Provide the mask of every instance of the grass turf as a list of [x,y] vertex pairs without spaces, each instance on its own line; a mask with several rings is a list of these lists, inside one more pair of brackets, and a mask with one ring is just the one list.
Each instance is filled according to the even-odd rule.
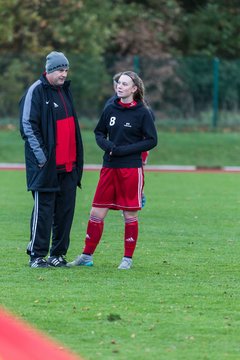
[[[25,171],[2,171],[0,177],[0,208],[2,258],[0,266],[0,284],[1,304],[89,360],[135,359],[200,360],[238,359],[240,351],[239,332],[239,297],[240,293],[239,276],[240,227],[239,210],[240,203],[239,174],[170,173],[146,173],[145,191],[147,198],[146,206],[140,214],[140,227],[139,240],[134,259],[134,267],[129,271],[116,270],[123,253],[123,220],[120,212],[110,212],[105,222],[104,236],[94,255],[94,268],[53,269],[29,269],[25,252],[29,234],[29,219],[32,206],[31,194],[25,191]],[[68,259],[73,259],[82,249],[89,211],[99,172],[85,172],[83,180],[83,190],[79,191]]]
[[[240,148],[239,133],[227,133],[221,132],[200,133],[196,132],[188,133],[181,133],[159,132],[159,145],[150,152],[149,163],[152,165],[167,165],[165,164],[180,165],[211,166],[239,166],[239,158]],[[10,131],[2,130],[0,133],[0,162],[24,162],[24,144],[17,130]],[[102,161],[102,152],[96,144],[93,131],[83,130],[82,132],[85,154],[85,164],[100,164]]]

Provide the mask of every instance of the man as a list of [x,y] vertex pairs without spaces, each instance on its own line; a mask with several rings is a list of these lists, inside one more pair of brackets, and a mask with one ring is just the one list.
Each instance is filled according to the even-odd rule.
[[[74,214],[77,186],[81,187],[81,180],[83,168],[83,147],[80,129],[77,118],[70,89],[70,81],[66,81],[69,67],[69,62],[63,53],[54,51],[46,56],[46,70],[37,81],[30,86],[20,101],[20,131],[25,144],[25,152],[27,187],[33,193],[34,205],[31,218],[30,241],[26,251],[30,257],[29,264],[31,268],[59,267],[66,266],[67,262],[65,258],[70,242],[70,232]],[[49,257],[45,259],[49,251],[51,234],[52,240]]]

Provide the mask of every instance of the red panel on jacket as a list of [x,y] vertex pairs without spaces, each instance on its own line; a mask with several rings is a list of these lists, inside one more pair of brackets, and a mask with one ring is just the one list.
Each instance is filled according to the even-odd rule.
[[57,121],[57,134],[56,157],[56,166],[65,166],[65,170],[68,172],[72,172],[73,165],[76,161],[76,135],[74,117],[73,116]]

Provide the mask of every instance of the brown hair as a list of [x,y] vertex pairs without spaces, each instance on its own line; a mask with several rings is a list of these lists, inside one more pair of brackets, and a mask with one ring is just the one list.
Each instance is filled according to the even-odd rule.
[[118,82],[119,79],[122,74],[122,72],[118,72],[120,73],[116,73],[113,77],[114,78],[112,78],[114,82]]

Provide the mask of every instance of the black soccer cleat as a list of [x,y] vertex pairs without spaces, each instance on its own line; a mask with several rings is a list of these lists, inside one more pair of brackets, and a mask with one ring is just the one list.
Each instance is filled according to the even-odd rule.
[[48,260],[47,261],[50,266],[55,267],[65,267],[67,266],[67,262],[65,258],[63,257],[65,256],[60,255],[58,256],[52,256],[48,257]]
[[39,258],[34,258],[30,259],[29,264],[30,267],[33,268],[45,268],[49,267],[49,265],[47,261],[43,258],[41,257],[37,257]]

